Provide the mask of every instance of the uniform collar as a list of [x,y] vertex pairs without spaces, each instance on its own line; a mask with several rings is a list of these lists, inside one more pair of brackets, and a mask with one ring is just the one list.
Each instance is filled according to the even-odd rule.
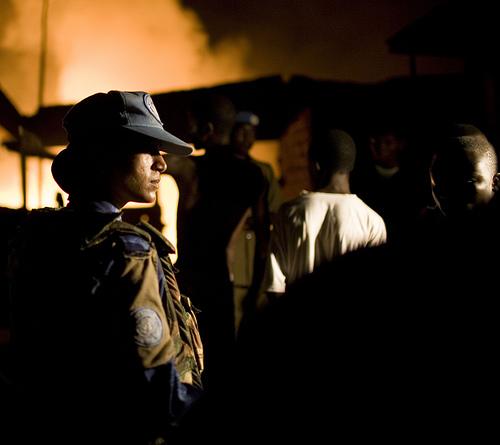
[[100,213],[109,214],[115,214],[121,217],[121,210],[108,201],[100,200],[90,201],[72,201],[68,204],[68,208],[80,211],[84,211]]

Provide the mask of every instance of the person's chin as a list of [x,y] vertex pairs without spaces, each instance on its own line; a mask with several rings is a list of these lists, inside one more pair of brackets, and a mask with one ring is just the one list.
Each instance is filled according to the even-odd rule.
[[153,204],[156,200],[156,192],[150,192],[152,193],[142,195],[135,198],[134,202],[142,204]]

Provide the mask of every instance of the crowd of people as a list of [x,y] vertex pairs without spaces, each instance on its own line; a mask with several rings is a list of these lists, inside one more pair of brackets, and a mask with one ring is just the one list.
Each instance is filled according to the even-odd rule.
[[[497,153],[485,134],[471,124],[444,125],[431,141],[427,180],[433,205],[421,205],[403,161],[407,140],[391,127],[378,128],[369,138],[370,163],[356,171],[358,147],[352,135],[334,125],[318,130],[318,143],[311,145],[307,161],[312,188],[285,201],[271,166],[250,156],[260,119],[249,110],[237,110],[228,98],[208,93],[193,101],[189,112],[190,144],[167,132],[148,92],[111,91],[92,95],[72,107],[63,120],[69,144],[52,162],[52,177],[70,198],[66,208],[33,210],[15,222],[19,226],[9,245],[6,281],[10,299],[2,318],[8,326],[8,366],[1,366],[2,387],[10,395],[3,404],[8,409],[13,443],[172,444],[215,440],[220,443],[305,440],[307,444],[325,437],[397,441],[460,436],[487,431],[492,413],[485,408],[495,399],[495,297],[487,290],[496,284],[494,254],[498,238]],[[147,223],[131,224],[122,220],[122,208],[129,202],[154,203],[162,174],[171,174],[179,187],[177,262],[169,260],[175,248],[157,229]],[[191,156],[193,148],[206,150],[202,156]]]

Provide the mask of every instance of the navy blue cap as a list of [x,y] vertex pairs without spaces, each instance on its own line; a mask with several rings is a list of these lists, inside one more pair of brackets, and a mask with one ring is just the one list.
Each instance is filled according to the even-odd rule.
[[186,156],[192,154],[193,150],[192,146],[166,131],[150,95],[145,92],[110,91],[106,93],[97,93],[86,98],[73,106],[63,119],[63,126],[67,133],[70,142],[80,139],[87,139],[96,134],[104,134],[112,129],[124,128],[151,138],[159,142],[160,148],[169,153]]
[[250,111],[239,111],[236,115],[235,122],[237,123],[250,124],[254,126],[258,126],[259,124],[259,117],[255,114]]

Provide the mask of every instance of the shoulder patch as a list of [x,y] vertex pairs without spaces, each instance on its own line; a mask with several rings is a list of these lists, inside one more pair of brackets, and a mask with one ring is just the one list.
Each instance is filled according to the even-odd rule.
[[135,331],[134,340],[138,346],[150,348],[159,344],[163,335],[163,328],[161,319],[157,312],[152,309],[140,307],[134,310],[132,313],[135,319]]

